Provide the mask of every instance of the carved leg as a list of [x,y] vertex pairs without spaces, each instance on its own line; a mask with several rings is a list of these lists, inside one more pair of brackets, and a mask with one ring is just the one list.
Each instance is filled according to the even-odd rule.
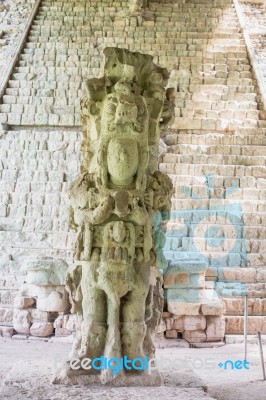
[[[77,358],[81,360],[85,358],[91,359],[101,357],[104,353],[107,326],[106,328],[106,311],[105,307],[106,301],[106,297],[103,291],[89,287],[87,292],[88,294],[85,299],[83,297],[83,311],[85,310],[83,321],[76,334],[71,353],[71,358]],[[65,367],[56,373],[53,383],[62,383],[67,380],[67,376],[69,377],[86,374],[86,375],[98,373],[94,369],[84,370],[80,364],[78,370],[73,370],[71,366],[70,360],[65,363]]]
[[153,318],[154,320],[153,300],[154,290],[154,286],[150,284],[149,292],[146,301],[146,311],[145,315],[146,319],[146,333],[143,346],[144,348],[144,352],[150,357],[148,358],[152,358],[155,352],[155,347],[154,345],[152,336],[154,323]]
[[146,313],[146,322],[147,328],[146,335],[144,341],[144,352],[148,355],[150,359],[155,357],[155,347],[154,342],[158,327],[159,323],[160,323],[161,317],[163,310],[163,304],[164,302],[162,284],[162,277],[159,275],[156,279],[156,286],[151,285],[148,298],[147,299],[146,308],[152,313]]
[[86,358],[94,359],[92,358],[101,357],[104,353],[106,333],[106,324],[96,322],[90,321],[83,321],[82,326],[82,336],[80,350],[77,356],[81,359]]
[[136,278],[136,283],[134,289],[125,296],[124,295],[121,313],[121,329],[122,341],[123,355],[127,356],[129,359],[133,359],[137,357],[142,358],[144,357],[143,348],[143,343],[146,331],[145,316],[145,309],[146,299],[149,290],[149,286],[141,276],[137,273]]
[[123,353],[127,358],[131,360],[135,358],[142,358],[142,360],[144,356],[143,347],[143,343],[145,336],[146,331],[146,327],[145,322],[125,322],[121,324],[121,329],[123,348]]
[[[120,300],[113,301],[115,300],[108,298],[108,327],[106,339],[105,350],[104,356],[108,359],[113,358],[120,359],[121,355],[121,339],[119,327],[120,311]],[[103,384],[119,378],[123,373],[121,370],[118,374],[114,375],[110,369],[106,370],[102,370],[102,376],[101,380]]]
[[88,357],[91,359],[102,356],[104,353],[106,334],[107,327],[106,322],[106,296],[103,290],[95,289],[95,288],[88,284],[87,289],[86,297],[83,297],[83,321],[81,331],[82,338],[81,341],[81,345],[79,353],[79,357],[82,358]]
[[121,342],[119,326],[120,312],[120,301],[115,302],[109,299],[108,300],[108,328],[106,340],[105,355],[106,359],[111,357],[120,358],[121,356]]

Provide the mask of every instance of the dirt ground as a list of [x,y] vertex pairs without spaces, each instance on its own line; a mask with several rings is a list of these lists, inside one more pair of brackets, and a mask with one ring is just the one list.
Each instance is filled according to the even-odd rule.
[[[213,399],[222,400],[266,400],[266,382],[262,382],[262,375],[258,347],[257,345],[249,345],[248,352],[249,370],[245,369],[224,370],[217,365],[230,359],[235,362],[244,359],[243,350],[243,344],[235,344],[213,349],[199,349],[183,348],[157,349],[157,360],[164,382],[164,386],[153,388],[142,387],[138,388],[120,388],[89,386],[68,386],[51,384],[51,379],[54,371],[62,361],[67,359],[71,347],[70,343],[50,343],[37,340],[15,340],[0,338],[0,399],[21,400],[27,399],[38,400],[55,400],[80,399],[93,400],[99,397],[103,400],[111,399],[122,400],[152,399],[157,400],[164,398],[166,400],[209,400]],[[266,347],[264,351],[266,357]]]

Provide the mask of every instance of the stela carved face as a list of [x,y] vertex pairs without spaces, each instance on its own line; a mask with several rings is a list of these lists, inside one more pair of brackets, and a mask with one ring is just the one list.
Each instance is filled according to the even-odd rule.
[[118,186],[125,186],[130,185],[133,181],[138,168],[139,159],[138,152],[138,146],[135,140],[129,139],[117,138],[115,139],[111,139],[108,145],[107,156],[107,165],[111,183],[112,183]]

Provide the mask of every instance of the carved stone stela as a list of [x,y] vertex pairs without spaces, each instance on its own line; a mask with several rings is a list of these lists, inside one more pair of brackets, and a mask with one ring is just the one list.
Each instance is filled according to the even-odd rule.
[[[160,222],[156,216],[161,211],[169,210],[172,187],[170,178],[157,170],[160,132],[171,123],[173,115],[173,89],[165,89],[168,79],[168,71],[155,65],[151,56],[116,48],[105,48],[104,53],[105,57],[104,76],[99,79],[91,79],[86,82],[87,93],[81,102],[81,110],[84,138],[82,146],[83,161],[79,175],[70,189],[71,219],[78,232],[75,254],[75,267],[67,274],[67,285],[73,312],[80,316],[80,328],[76,334],[71,356],[81,360],[85,358],[93,359],[101,356],[120,359],[125,356],[130,360],[147,357],[152,360],[155,352],[154,339],[161,316],[163,304],[160,273],[157,269],[165,266],[162,253],[163,241],[160,232]],[[108,369],[86,371],[82,368],[72,371],[68,362],[53,382],[85,383],[96,382],[116,384],[160,384],[160,376],[153,378],[145,371],[121,371],[114,376]]]

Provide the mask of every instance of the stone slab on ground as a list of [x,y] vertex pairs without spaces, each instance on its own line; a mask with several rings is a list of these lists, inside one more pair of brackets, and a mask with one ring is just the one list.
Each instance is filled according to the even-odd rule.
[[46,399],[55,400],[59,398],[63,400],[74,398],[92,400],[100,398],[103,400],[108,400],[114,398],[118,400],[134,400],[151,398],[155,400],[160,400],[165,397],[169,400],[215,400],[206,393],[199,384],[197,379],[192,371],[183,373],[178,377],[177,372],[173,375],[164,373],[163,377],[165,384],[159,387],[141,387],[137,388],[131,387],[117,387],[93,385],[77,385],[71,386],[51,384],[50,379],[49,363],[38,360],[36,363],[21,361],[17,363],[15,367],[10,370],[4,378],[1,390],[1,395],[5,399],[20,400],[24,398],[35,400],[41,400]]
[[140,388],[147,387],[160,387],[165,385],[163,378],[158,370],[154,371],[150,374],[146,373],[142,374],[128,374],[120,373],[112,378],[114,379],[110,381],[110,376],[107,380],[98,374],[93,374],[89,375],[85,370],[82,374],[76,373],[76,371],[71,371],[71,374],[66,374],[63,364],[56,372],[51,381],[53,384],[73,386],[74,385],[88,385],[90,386],[95,385],[100,388],[104,385],[112,387],[136,387]]
[[13,336],[14,330],[12,327],[6,326],[0,326],[0,336],[8,338],[11,338]]
[[12,337],[13,340],[27,340],[28,336],[29,335],[18,334],[14,334]]
[[[227,335],[226,334],[225,339],[226,344],[233,344],[240,343],[244,343],[244,335]],[[248,344],[257,344],[258,340],[257,335],[249,335],[248,334],[247,339]],[[266,345],[266,335],[261,335],[262,341],[262,343]]]
[[63,343],[72,344],[74,340],[74,336],[73,335],[69,335],[67,336],[62,336],[60,337],[52,336],[49,340],[50,343]]
[[189,348],[189,344],[186,340],[182,339],[171,339],[161,338],[156,340],[156,347],[160,349],[171,348]]
[[190,343],[190,347],[199,348],[208,348],[221,347],[225,345],[225,343],[224,341],[220,341],[218,342],[212,342],[196,343]]

